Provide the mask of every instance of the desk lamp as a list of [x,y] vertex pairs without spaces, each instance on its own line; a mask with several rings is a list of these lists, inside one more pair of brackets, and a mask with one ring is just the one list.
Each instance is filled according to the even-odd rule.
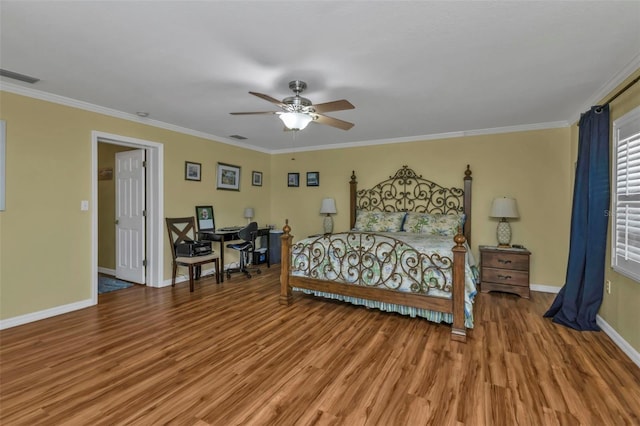
[[254,216],[254,209],[252,208],[245,208],[244,211],[244,216],[247,220],[248,225],[249,224]]

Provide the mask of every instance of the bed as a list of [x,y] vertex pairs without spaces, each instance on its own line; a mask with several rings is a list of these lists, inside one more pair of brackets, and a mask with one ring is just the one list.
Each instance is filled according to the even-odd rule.
[[280,303],[286,305],[293,303],[293,292],[296,291],[414,317],[421,317],[431,321],[451,324],[451,339],[466,342],[467,329],[473,328],[473,299],[476,293],[477,268],[468,246],[471,233],[471,171],[468,164],[463,176],[464,188],[448,188],[426,179],[407,166],[401,168],[388,178],[368,189],[358,190],[354,171],[350,183],[350,231],[307,238],[294,243],[288,219],[283,229],[282,246]]

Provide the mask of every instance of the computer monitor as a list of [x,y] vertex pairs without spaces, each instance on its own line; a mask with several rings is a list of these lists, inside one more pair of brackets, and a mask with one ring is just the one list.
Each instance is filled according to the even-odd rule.
[[215,220],[212,206],[195,206],[196,214],[196,218],[198,226],[198,231],[215,231]]

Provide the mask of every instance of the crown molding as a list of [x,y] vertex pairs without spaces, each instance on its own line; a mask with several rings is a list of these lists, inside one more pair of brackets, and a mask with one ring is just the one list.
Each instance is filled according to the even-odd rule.
[[152,119],[137,116],[136,114],[128,113],[113,109],[104,107],[86,102],[25,87],[15,84],[2,81],[0,84],[0,91],[4,91],[24,96],[54,103],[97,113],[142,124],[164,129],[205,139],[268,154],[272,153],[269,150],[240,142],[227,138],[217,136]]
[[640,69],[640,53],[638,53],[623,69],[615,73],[595,94],[591,96],[585,104],[583,104],[582,108],[573,115],[568,121],[572,124],[578,122],[582,113],[589,110],[592,106],[597,105],[601,102],[621,84],[635,72]]
[[218,136],[147,118],[78,100],[37,90],[6,82],[0,82],[0,91],[4,91],[93,112],[142,124],[190,135],[209,140],[268,154],[279,154],[337,149],[423,141],[485,135],[539,130],[568,127],[577,121],[581,113],[602,99],[640,67],[640,53],[622,70],[616,73],[590,100],[575,116],[565,121],[561,121],[471,130],[414,136],[401,138],[371,140],[328,145],[289,149],[271,150],[244,143]]
[[271,151],[272,154],[283,154],[299,152],[315,151],[370,146],[400,143],[419,142],[432,140],[456,138],[474,136],[496,134],[539,130],[569,127],[570,123],[566,121],[552,122],[503,127],[461,131],[443,133],[400,138],[373,140],[338,144],[334,144],[327,146],[317,146],[301,148],[276,150]]

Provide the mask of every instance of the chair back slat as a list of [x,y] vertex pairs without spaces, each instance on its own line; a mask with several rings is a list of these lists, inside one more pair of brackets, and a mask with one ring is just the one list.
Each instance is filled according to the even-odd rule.
[[175,245],[187,241],[195,241],[195,217],[183,217],[181,218],[165,218],[166,221],[172,255],[174,259],[176,258]]

